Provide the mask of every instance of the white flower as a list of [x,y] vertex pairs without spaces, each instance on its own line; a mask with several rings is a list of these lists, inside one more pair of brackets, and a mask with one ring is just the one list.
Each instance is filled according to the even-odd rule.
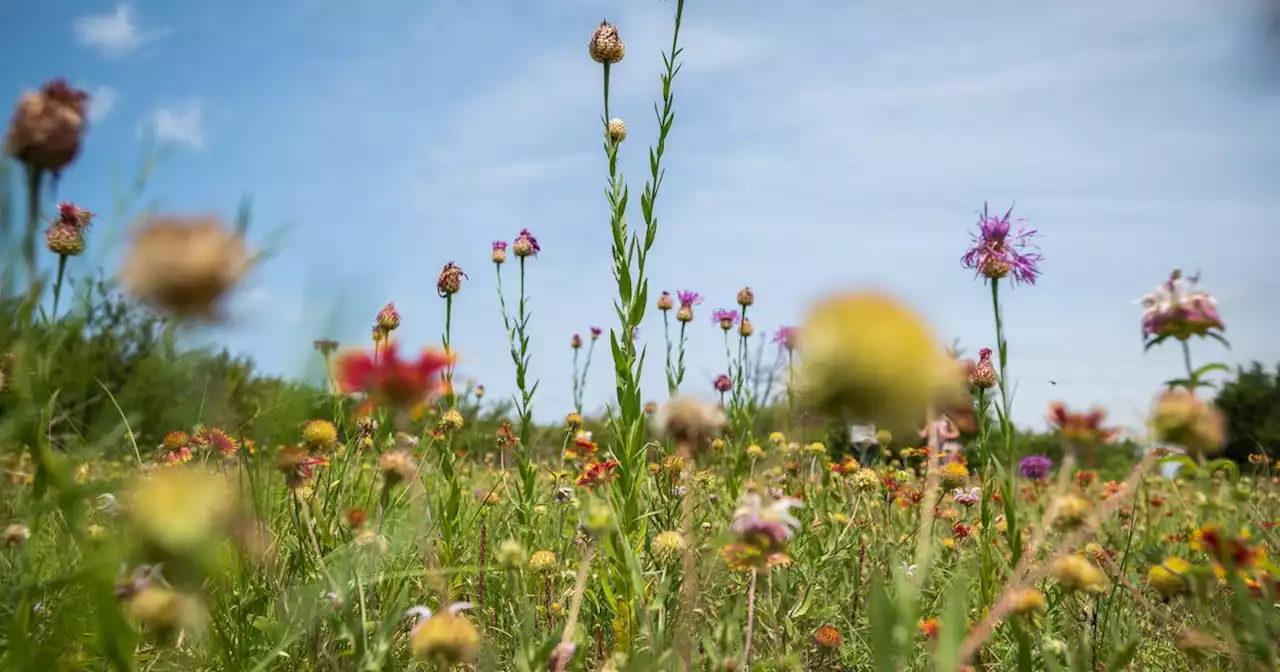
[[743,497],[734,513],[734,518],[731,528],[734,532],[741,533],[761,525],[780,526],[784,532],[785,538],[790,538],[801,525],[800,521],[790,514],[790,509],[804,506],[799,500],[788,498],[775,499],[766,506],[759,494],[751,493]]
[[909,564],[905,561],[901,562],[901,567],[904,573],[909,577],[913,577],[916,571],[918,566],[914,564]]

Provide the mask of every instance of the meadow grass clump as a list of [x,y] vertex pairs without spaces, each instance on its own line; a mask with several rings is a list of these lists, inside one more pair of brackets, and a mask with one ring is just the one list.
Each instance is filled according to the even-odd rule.
[[[1051,404],[1040,434],[1015,426],[1004,291],[1032,291],[1047,262],[1021,218],[982,207],[971,247],[960,260],[990,292],[993,336],[972,361],[943,346],[924,315],[889,292],[850,288],[815,304],[802,325],[766,330],[752,323],[766,297],[745,286],[710,315],[694,318],[703,296],[691,290],[650,292],[648,261],[659,231],[658,208],[682,56],[683,0],[676,0],[639,215],[628,220],[629,192],[618,158],[637,144],[609,96],[626,52],[623,29],[603,21],[590,36],[588,54],[601,68],[600,128],[604,164],[615,323],[573,335],[572,407],[553,410],[554,424],[536,421],[531,274],[543,245],[527,227],[488,248],[513,375],[513,398],[494,400],[464,374],[473,352],[455,328],[455,303],[469,300],[473,279],[451,261],[437,275],[439,343],[401,341],[406,318],[391,301],[374,313],[370,343],[313,342],[321,385],[261,377],[244,359],[175,345],[184,330],[228,317],[227,299],[260,260],[244,217],[232,225],[213,215],[148,214],[134,233],[118,274],[94,280],[67,276],[67,259],[85,251],[96,215],[69,200],[50,209],[45,186],[75,165],[92,99],[58,79],[20,98],[4,146],[26,185],[16,208],[0,207],[0,233],[22,241],[3,274],[0,329],[0,670],[703,670],[1275,670],[1280,654],[1280,570],[1274,563],[1280,492],[1272,455],[1263,446],[1241,463],[1222,458],[1230,419],[1206,392],[1220,363],[1195,364],[1193,344],[1226,338],[1214,297],[1177,271],[1141,304],[1144,346],[1177,342],[1185,368],[1153,394],[1148,442],[1124,441],[1103,409]],[[650,305],[662,316],[666,398],[640,387],[648,348],[639,331]],[[702,390],[686,379],[689,341],[723,339],[723,371]],[[598,340],[606,343],[615,386],[604,414],[586,406],[587,376]]]

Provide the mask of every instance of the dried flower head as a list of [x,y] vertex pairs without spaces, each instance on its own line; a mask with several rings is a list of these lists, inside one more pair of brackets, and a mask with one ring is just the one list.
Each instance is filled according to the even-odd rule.
[[627,136],[627,127],[623,120],[618,118],[615,118],[608,121],[606,131],[606,135],[610,142],[616,145],[625,140]]
[[1080,591],[1093,594],[1099,594],[1106,586],[1106,575],[1083,555],[1073,553],[1060,556],[1052,563],[1050,571],[1054,579],[1067,591]]
[[442,297],[452,296],[460,291],[462,280],[468,276],[452,261],[446,264],[439,275],[437,285],[438,294]]
[[618,32],[617,27],[603,20],[593,33],[589,42],[589,54],[594,61],[604,64],[613,64],[621,61],[625,55],[625,45]]
[[379,459],[379,468],[383,475],[388,488],[414,478],[417,472],[417,462],[407,450],[398,449],[383,453]]
[[12,116],[4,141],[5,152],[34,171],[48,171],[58,174],[76,158],[87,123],[90,96],[87,92],[73,88],[63,79],[54,79],[43,85],[39,91],[29,92],[22,96]]
[[6,527],[3,533],[3,545],[7,548],[18,548],[24,546],[31,536],[30,528],[26,525],[21,523],[12,523]]
[[139,301],[167,312],[180,319],[211,319],[217,316],[220,300],[243,279],[252,265],[243,238],[212,217],[154,217],[135,233],[120,273],[120,278],[127,291]]
[[930,405],[948,402],[962,396],[963,384],[960,371],[924,322],[913,312],[887,296],[875,293],[856,292],[838,295],[820,303],[811,311],[802,328],[800,391],[817,410],[847,414],[853,420],[892,428],[916,426]]
[[1034,284],[1040,274],[1039,263],[1043,260],[1032,241],[1038,232],[1022,227],[1023,219],[1012,219],[1012,207],[1002,216],[992,215],[985,204],[979,219],[979,232],[973,236],[973,245],[962,258],[963,267],[974,270],[976,274],[994,280],[1012,275],[1014,283]]

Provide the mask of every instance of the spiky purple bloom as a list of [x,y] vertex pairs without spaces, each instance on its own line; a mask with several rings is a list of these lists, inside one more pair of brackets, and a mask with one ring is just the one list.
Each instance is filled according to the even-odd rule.
[[739,314],[737,310],[719,309],[713,312],[712,319],[713,323],[718,324],[723,330],[729,330],[739,322]]
[[733,386],[732,379],[726,374],[719,374],[714,381],[713,385],[716,391],[723,394],[732,390]]
[[979,232],[973,235],[973,245],[961,259],[965,268],[974,270],[975,274],[991,279],[998,279],[1011,275],[1015,283],[1034,284],[1040,273],[1038,265],[1043,259],[1033,241],[1038,231],[1026,229],[1022,224],[1025,220],[1012,218],[1012,207],[1002,216],[991,215],[985,202],[979,221]]
[[602,329],[600,327],[592,326],[590,329],[591,340],[597,340],[602,333]]
[[701,304],[703,300],[702,296],[696,292],[688,290],[683,290],[678,292],[677,297],[682,307],[690,307]]
[[1019,463],[1019,471],[1022,477],[1031,480],[1040,481],[1046,479],[1053,466],[1052,460],[1044,456],[1034,455],[1023,458]]
[[522,228],[519,234],[513,242],[513,252],[518,257],[536,256],[541,250],[540,246],[537,240],[527,228]]
[[799,333],[799,329],[794,326],[783,326],[774,334],[773,342],[783,348],[789,351],[794,350],[797,344]]
[[498,251],[504,251],[504,253],[508,246],[507,241],[501,240],[497,240],[492,243],[493,250]]

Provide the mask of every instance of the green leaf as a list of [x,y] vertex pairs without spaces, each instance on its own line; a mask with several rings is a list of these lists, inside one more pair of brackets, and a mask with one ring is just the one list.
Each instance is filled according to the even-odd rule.
[[960,663],[958,658],[963,639],[968,631],[967,616],[967,592],[969,584],[965,577],[957,573],[951,580],[943,609],[938,643],[935,657],[936,669],[942,672],[956,672]]
[[898,628],[896,607],[888,594],[887,587],[880,572],[876,572],[872,575],[870,590],[870,610],[872,661],[876,669],[882,672],[898,672],[897,658],[900,648],[896,642],[896,632]]

